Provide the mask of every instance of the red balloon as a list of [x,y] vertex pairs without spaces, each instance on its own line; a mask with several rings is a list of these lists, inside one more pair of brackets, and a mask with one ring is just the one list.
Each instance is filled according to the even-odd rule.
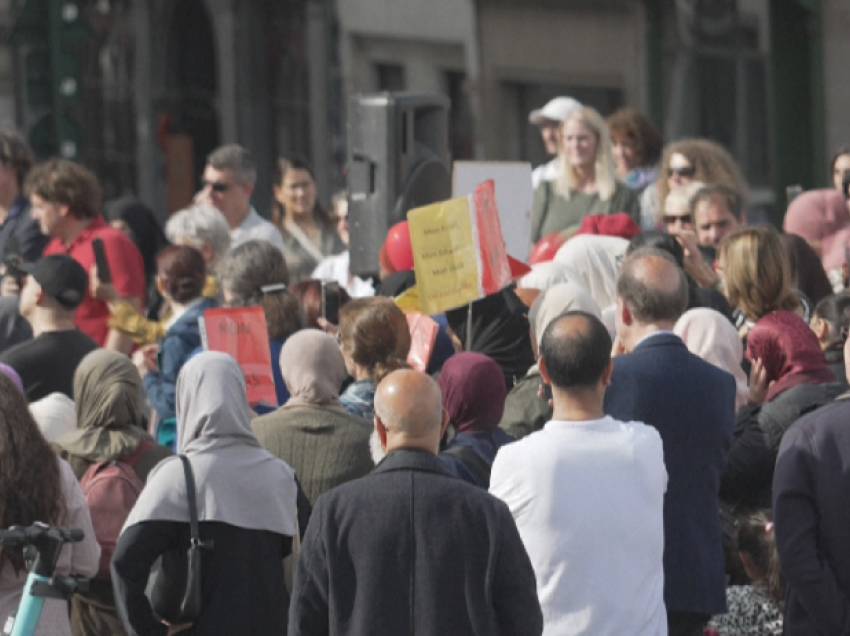
[[410,238],[409,226],[406,220],[395,225],[389,230],[386,243],[387,247],[387,252],[390,260],[397,271],[413,270],[414,263]]
[[527,261],[528,265],[532,265],[553,260],[558,250],[565,241],[565,237],[561,232],[556,232],[545,236],[533,247]]

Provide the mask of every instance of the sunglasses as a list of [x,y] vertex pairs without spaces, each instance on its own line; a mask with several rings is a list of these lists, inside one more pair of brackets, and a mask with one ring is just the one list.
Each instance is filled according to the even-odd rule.
[[687,167],[670,167],[667,172],[669,177],[671,177],[675,174],[684,177],[691,177],[695,175],[696,170],[692,165]]
[[689,213],[685,215],[678,216],[670,215],[664,215],[662,218],[663,223],[666,225],[672,225],[678,221],[684,224],[692,224],[692,217]]
[[232,184],[220,182],[211,182],[204,180],[202,182],[203,189],[209,187],[213,191],[217,193],[224,193],[230,188]]

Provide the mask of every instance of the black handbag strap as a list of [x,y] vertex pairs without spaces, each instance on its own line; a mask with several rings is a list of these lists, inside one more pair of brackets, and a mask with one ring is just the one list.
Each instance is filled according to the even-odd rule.
[[185,478],[187,489],[187,496],[190,520],[191,545],[194,547],[209,547],[200,541],[197,506],[196,499],[196,488],[194,476],[190,461],[185,455],[178,455],[183,465]]

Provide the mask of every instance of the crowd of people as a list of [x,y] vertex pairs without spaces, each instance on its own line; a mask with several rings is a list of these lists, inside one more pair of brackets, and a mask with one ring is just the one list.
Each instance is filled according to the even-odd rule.
[[[42,523],[83,528],[83,541],[64,547],[56,571],[92,577],[88,590],[46,602],[37,633],[62,635],[253,634],[707,635],[844,634],[850,627],[850,434],[848,246],[850,242],[850,148],[841,148],[831,164],[834,187],[803,192],[788,205],[782,232],[769,225],[747,225],[747,184],[727,150],[708,139],[684,139],[667,144],[644,114],[625,108],[607,118],[569,97],[559,97],[529,115],[553,159],[535,170],[529,272],[498,293],[430,318],[435,326],[427,345],[396,299],[416,284],[416,272],[382,247],[380,274],[368,281],[349,272],[346,198],[341,192],[329,212],[319,203],[313,169],[302,157],[282,157],[274,163],[273,209],[262,215],[250,204],[258,169],[248,149],[229,144],[210,153],[196,200],[165,219],[134,196],[103,204],[96,176],[79,164],[55,158],[34,166],[27,144],[15,133],[0,132],[0,528]],[[266,324],[276,403],[249,403],[245,372],[232,356],[204,349],[203,312],[218,307],[261,308]],[[6,623],[22,598],[27,571],[21,548],[0,548],[0,624]]]

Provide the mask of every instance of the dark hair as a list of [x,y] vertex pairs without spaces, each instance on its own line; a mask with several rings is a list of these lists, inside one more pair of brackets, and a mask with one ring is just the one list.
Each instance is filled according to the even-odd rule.
[[653,166],[659,161],[663,147],[663,141],[661,135],[649,118],[636,109],[626,107],[620,109],[610,116],[607,121],[613,143],[616,139],[626,138],[635,143],[640,166]]
[[176,303],[186,303],[201,296],[206,280],[206,271],[205,262],[199,250],[189,246],[173,246],[165,247],[157,253],[157,272],[164,290]]
[[[560,389],[583,388],[592,388],[598,384],[610,360],[612,345],[611,337],[602,322],[591,314],[581,311],[569,311],[550,322],[544,332],[540,347],[540,355],[543,360],[552,385]],[[583,319],[584,325],[578,325],[574,318]],[[560,324],[570,320],[569,328]]]
[[265,293],[262,287],[284,285],[288,284],[288,272],[284,258],[279,249],[267,241],[261,240],[252,240],[239,245],[226,254],[216,269],[221,289],[227,290],[231,298],[230,306],[261,306],[264,310],[267,323],[269,338],[274,340],[286,337],[301,328],[300,304],[288,291],[279,289]]
[[702,188],[690,199],[689,206],[689,210],[694,222],[696,218],[695,214],[697,208],[702,201],[718,198],[740,223],[743,219],[743,198],[742,194],[726,184],[718,183],[713,183]]
[[[643,323],[650,323],[666,321],[674,322],[687,310],[688,300],[688,284],[686,275],[668,252],[650,248],[643,248],[636,251],[625,260],[617,282],[617,293],[637,321]],[[635,274],[639,263],[649,259],[659,259],[665,261],[675,272],[678,278],[678,284],[674,292],[658,288],[657,281],[645,275],[639,277]]]
[[[286,157],[279,157],[275,163],[272,171],[273,183],[278,186],[281,186],[287,172],[291,170],[301,170],[306,171],[315,183],[315,173],[311,165],[304,157],[293,155]],[[332,229],[335,224],[335,218],[322,207],[317,195],[313,211],[317,221],[321,221],[325,225],[327,229]],[[275,201],[271,216],[271,220],[275,225],[279,225],[283,223],[285,216],[285,211],[282,205],[279,201]]]
[[95,175],[81,165],[71,161],[54,158],[38,165],[30,171],[23,185],[27,196],[36,195],[48,202],[67,206],[72,216],[78,219],[92,219],[100,215],[101,197],[101,190]]
[[406,361],[411,342],[410,335],[405,315],[391,299],[380,297],[354,299],[340,310],[340,336],[343,353],[349,356],[355,363],[368,370],[373,381],[377,384],[390,373],[408,366]]
[[230,170],[237,183],[248,184],[255,184],[257,173],[256,163],[250,151],[237,144],[228,144],[217,148],[207,156],[207,164],[214,169],[219,171]]
[[737,551],[748,555],[757,569],[758,578],[753,581],[754,585],[764,587],[781,612],[784,611],[785,591],[785,581],[782,575],[776,547],[775,536],[772,527],[772,517],[769,510],[759,510],[743,516],[738,525],[736,536]]
[[28,145],[23,137],[18,133],[7,130],[0,130],[0,162],[7,167],[15,171],[19,188],[23,189],[24,182],[33,164],[33,155]]
[[[322,317],[321,294],[321,281],[313,279],[302,281],[291,287],[290,292],[300,302],[302,323],[305,328],[311,328],[320,329],[318,318]],[[339,306],[340,308],[350,302],[351,298],[347,291],[343,288],[339,286]]]
[[648,230],[636,235],[632,238],[624,255],[627,257],[639,250],[649,248],[663,251],[669,253],[673,258],[679,267],[684,267],[684,251],[681,245],[673,235],[653,230]]
[[847,292],[829,296],[821,300],[816,306],[813,314],[827,323],[828,327],[829,345],[839,342],[843,342],[847,340],[847,333],[850,328],[850,293],[845,293]]
[[791,279],[795,287],[804,294],[812,303],[817,304],[823,299],[833,294],[832,286],[822,264],[820,257],[808,243],[801,237],[795,234],[782,234],[781,238],[785,246],[790,268]]
[[830,162],[830,166],[829,171],[830,179],[832,179],[834,174],[835,169],[835,165],[840,157],[846,155],[850,155],[850,144],[846,144],[839,147],[833,155]]
[[[25,398],[12,380],[0,373],[0,529],[16,525],[27,526],[39,521],[52,525],[61,524],[67,510],[62,490],[59,460],[42,434],[30,412]],[[0,548],[0,570],[9,561],[17,574],[24,569],[24,563],[22,549]]]

